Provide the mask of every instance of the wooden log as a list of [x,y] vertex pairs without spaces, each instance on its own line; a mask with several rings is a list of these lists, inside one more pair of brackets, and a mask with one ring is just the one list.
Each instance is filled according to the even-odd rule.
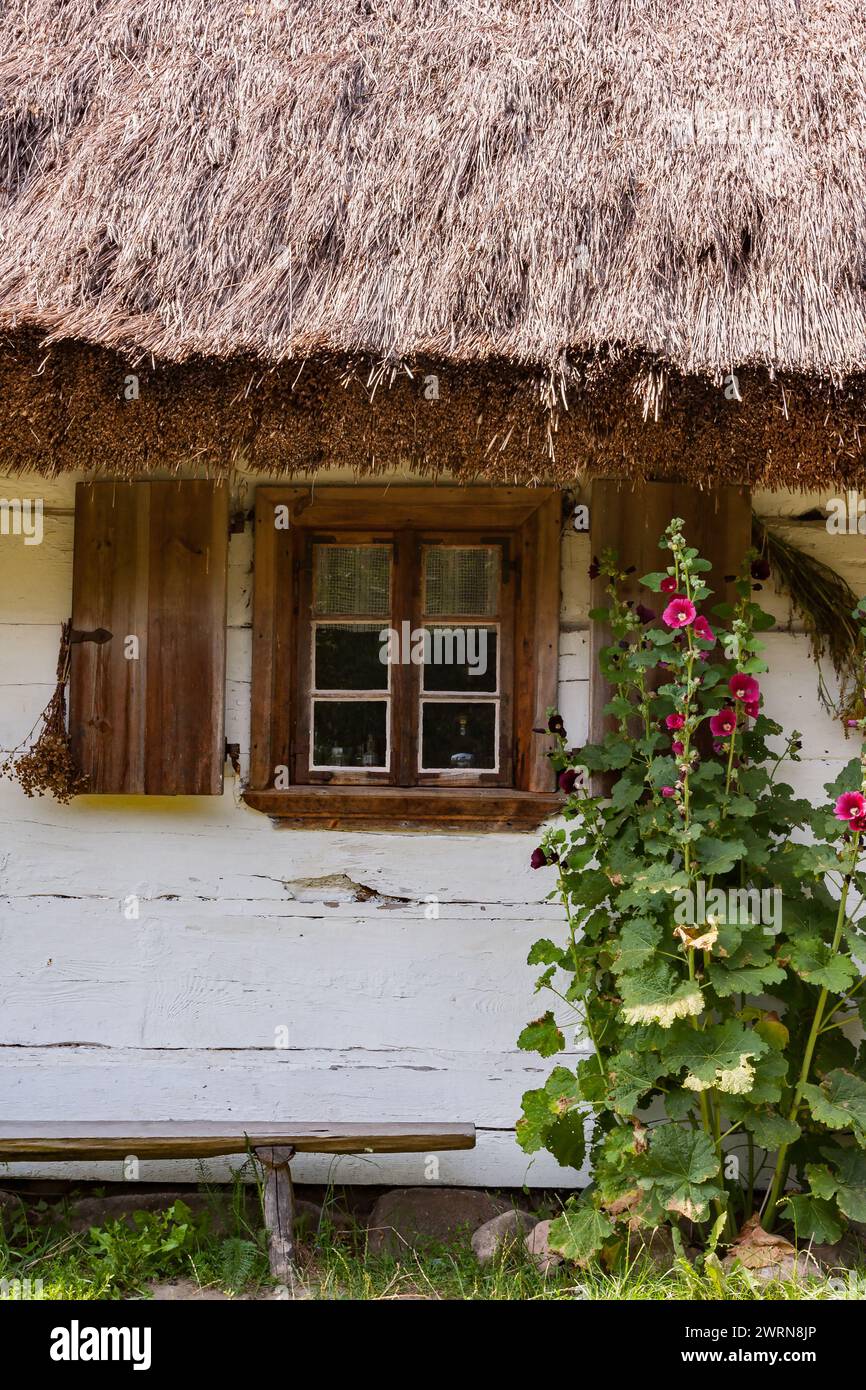
[[291,1285],[295,1274],[294,1251],[294,1199],[290,1163],[296,1152],[293,1146],[267,1146],[255,1149],[255,1154],[263,1166],[265,1178],[264,1195],[264,1219],[268,1235],[270,1271],[273,1277],[281,1284]]

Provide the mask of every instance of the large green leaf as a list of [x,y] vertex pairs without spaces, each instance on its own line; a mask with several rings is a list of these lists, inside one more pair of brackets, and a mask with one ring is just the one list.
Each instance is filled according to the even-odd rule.
[[672,970],[660,963],[621,977],[620,984],[624,1015],[627,1022],[634,1024],[658,1023],[664,1028],[669,1028],[676,1019],[700,1014],[703,1007],[702,992],[696,983],[687,979],[678,981]]
[[793,1222],[798,1240],[834,1244],[842,1236],[842,1223],[833,1202],[803,1194],[790,1196],[782,1209],[785,1216]]
[[633,919],[625,924],[620,935],[618,955],[614,963],[614,973],[619,975],[638,969],[654,956],[662,938],[662,928],[648,918],[643,917]]
[[641,1096],[650,1091],[663,1071],[662,1065],[656,1054],[650,1052],[642,1053],[624,1051],[613,1056],[607,1065],[611,1084],[610,1095],[614,1107],[619,1113],[629,1115],[633,1113]]
[[[840,1210],[850,1220],[858,1222],[866,1222],[866,1155],[861,1148],[828,1146],[822,1148],[821,1153],[835,1168],[836,1201]],[[814,1192],[815,1185],[811,1183]]]
[[803,1087],[803,1093],[815,1120],[833,1129],[852,1129],[861,1142],[866,1142],[866,1081],[846,1070],[837,1069],[828,1073],[820,1085],[809,1084]]
[[744,1107],[744,1126],[751,1131],[757,1143],[763,1148],[772,1151],[795,1142],[801,1135],[800,1126],[772,1109],[752,1109],[748,1101]]
[[752,1087],[755,1072],[749,1061],[767,1051],[768,1044],[751,1029],[733,1019],[701,1030],[679,1024],[673,1032],[670,1042],[664,1049],[664,1059],[674,1071],[687,1068],[688,1074],[683,1084],[695,1091],[713,1087],[736,1094],[747,1093]]
[[547,1132],[544,1145],[562,1167],[580,1169],[584,1162],[586,1150],[585,1129],[585,1115],[577,1109],[566,1112],[555,1119]]
[[724,1190],[710,1179],[719,1178],[720,1166],[714,1147],[705,1133],[668,1122],[653,1129],[648,1152],[643,1156],[639,1186],[652,1192],[664,1210],[677,1213],[695,1222],[705,1218],[711,1201],[724,1195]]
[[604,1214],[586,1202],[581,1202],[567,1209],[550,1224],[548,1238],[551,1248],[570,1260],[583,1263],[599,1251],[606,1240],[614,1234],[614,1226]]
[[722,840],[712,836],[703,836],[700,841],[699,853],[700,865],[704,875],[710,877],[730,872],[736,863],[747,854],[747,848],[741,839]]
[[807,982],[824,988],[837,995],[843,994],[858,977],[859,973],[852,960],[846,955],[833,952],[828,944],[814,936],[810,938],[796,940],[785,950],[792,967]]

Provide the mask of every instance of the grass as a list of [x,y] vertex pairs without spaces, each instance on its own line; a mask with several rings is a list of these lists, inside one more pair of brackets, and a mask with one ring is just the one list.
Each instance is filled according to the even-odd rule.
[[[480,1268],[465,1241],[417,1254],[409,1250],[403,1259],[368,1255],[362,1227],[337,1228],[328,1218],[327,1205],[322,1225],[301,1247],[302,1279],[307,1298],[342,1300],[626,1301],[863,1300],[866,1296],[866,1269],[829,1277],[796,1278],[766,1285],[741,1268],[727,1273],[714,1258],[694,1265],[683,1258],[664,1273],[644,1258],[612,1272],[597,1268],[582,1271],[564,1265],[544,1277],[524,1254],[514,1249],[486,1268]],[[102,1300],[148,1298],[151,1282],[184,1279],[203,1289],[217,1289],[231,1296],[265,1294],[272,1286],[268,1270],[265,1233],[239,1183],[229,1195],[213,1193],[206,1211],[194,1215],[180,1199],[162,1212],[136,1213],[133,1226],[117,1219],[80,1234],[71,1233],[61,1211],[41,1205],[8,1221],[0,1243],[0,1297],[19,1297],[36,1295],[45,1299]]]

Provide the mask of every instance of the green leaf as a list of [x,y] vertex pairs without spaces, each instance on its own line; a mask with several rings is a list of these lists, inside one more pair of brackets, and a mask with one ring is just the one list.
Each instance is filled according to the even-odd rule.
[[557,1117],[546,1134],[545,1146],[561,1166],[569,1168],[580,1169],[584,1163],[586,1149],[585,1134],[585,1118],[583,1113],[575,1108]]
[[582,1202],[565,1210],[562,1215],[551,1222],[548,1234],[548,1242],[551,1248],[570,1260],[583,1264],[599,1251],[606,1240],[614,1234],[614,1226],[606,1216],[588,1203]]
[[650,1091],[663,1071],[662,1065],[656,1054],[625,1051],[612,1055],[608,1064],[608,1073],[611,1085],[610,1096],[615,1110],[622,1114],[629,1115],[633,1113],[641,1096]]
[[837,1186],[837,1181],[826,1164],[807,1164],[805,1171],[811,1194],[816,1197],[828,1200],[832,1198],[836,1192]]
[[846,791],[860,790],[862,771],[859,758],[854,758],[848,762],[833,782],[824,785],[824,790],[828,799],[834,801]]
[[565,1038],[555,1021],[552,1012],[547,1011],[543,1016],[527,1025],[518,1037],[517,1044],[522,1050],[536,1051],[543,1057],[548,1057],[565,1049]]
[[612,790],[611,803],[615,809],[624,809],[637,803],[644,792],[643,780],[639,781],[624,777],[618,780]]
[[841,1238],[843,1228],[836,1209],[832,1203],[822,1199],[805,1195],[793,1195],[786,1200],[782,1213],[793,1222],[798,1240],[833,1244]]
[[640,584],[653,592],[660,592],[660,587],[662,582],[669,577],[668,572],[651,572],[640,579]]
[[724,1189],[708,1180],[719,1177],[720,1163],[714,1148],[706,1134],[671,1123],[658,1126],[652,1132],[649,1150],[643,1157],[643,1175],[639,1177],[639,1186],[651,1190],[664,1210],[678,1213],[693,1221],[704,1220],[711,1200],[724,1195]]
[[740,859],[747,855],[747,847],[740,839],[723,840],[710,836],[703,836],[700,842],[700,866],[704,875],[711,877],[728,873]]
[[660,964],[622,976],[620,983],[624,1015],[627,1022],[633,1024],[659,1023],[663,1028],[669,1028],[676,1019],[700,1014],[704,1005],[700,987],[694,981],[682,980],[679,984],[672,970]]
[[620,975],[637,969],[653,957],[662,939],[662,928],[648,918],[635,918],[626,923],[622,930],[620,937],[618,954],[614,963],[614,974]]
[[825,988],[835,995],[843,994],[858,977],[859,972],[849,956],[832,951],[830,946],[816,937],[799,939],[788,947],[786,953],[795,972],[809,983]]
[[771,1109],[750,1109],[748,1101],[744,1110],[744,1124],[747,1130],[751,1131],[756,1141],[762,1148],[772,1151],[795,1142],[801,1135],[800,1126]]
[[[821,1149],[822,1156],[828,1159],[836,1171],[836,1201],[839,1208],[850,1221],[866,1222],[866,1155],[860,1148],[827,1146]],[[817,1195],[828,1195],[824,1193],[818,1193],[810,1178],[810,1184]]]
[[664,1051],[664,1058],[673,1071],[687,1068],[688,1074],[684,1083],[687,1088],[699,1091],[711,1087],[734,1094],[744,1094],[751,1090],[755,1072],[750,1059],[766,1053],[768,1046],[753,1030],[730,1018],[725,1023],[698,1030],[682,1025],[677,1027]]
[[565,953],[549,939],[540,939],[531,946],[527,959],[527,964],[532,965],[540,964],[547,965],[559,965]]
[[838,1069],[828,1073],[819,1086],[810,1083],[803,1087],[803,1094],[809,1105],[813,1118],[833,1129],[844,1129],[851,1128],[862,1142],[866,1141],[866,1081],[846,1070]]

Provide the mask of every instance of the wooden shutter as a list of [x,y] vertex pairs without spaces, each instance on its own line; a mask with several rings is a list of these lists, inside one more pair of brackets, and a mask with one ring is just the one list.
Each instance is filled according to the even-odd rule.
[[[732,486],[704,490],[675,483],[626,483],[610,480],[595,480],[591,486],[591,552],[599,557],[604,549],[616,550],[623,567],[636,566],[625,595],[659,611],[659,596],[641,587],[637,581],[641,575],[666,568],[667,557],[657,544],[673,516],[683,517],[685,537],[713,565],[707,580],[714,592],[707,611],[716,603],[734,600],[733,587],[724,583],[724,575],[737,573],[751,542],[751,501],[748,489]],[[610,631],[601,623],[592,624],[591,700],[590,737],[593,742],[604,736],[605,720],[601,710],[610,698],[610,687],[598,677],[598,651],[611,641]],[[606,606],[604,579],[592,583],[592,607]]]
[[70,697],[70,734],[74,753],[93,793],[121,793],[219,795],[223,787],[227,560],[228,542],[228,487],[205,481],[79,483],[76,491]]

